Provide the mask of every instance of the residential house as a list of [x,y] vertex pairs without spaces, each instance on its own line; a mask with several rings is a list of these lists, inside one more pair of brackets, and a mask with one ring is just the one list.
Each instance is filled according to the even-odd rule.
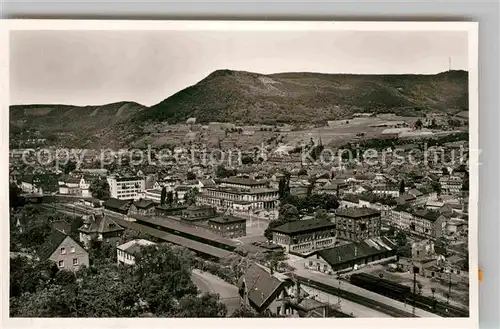
[[244,303],[252,308],[258,313],[268,313],[276,315],[286,315],[292,313],[292,307],[288,306],[289,296],[287,289],[294,286],[293,281],[285,276],[275,273],[259,264],[253,262],[248,268],[240,279],[237,284],[240,297],[242,298]]
[[89,266],[89,253],[77,242],[67,234],[57,229],[54,229],[48,241],[44,245],[40,251],[40,260],[51,260],[62,270],[76,271],[84,266]]
[[147,246],[155,245],[155,243],[144,239],[134,239],[136,240],[129,241],[121,245],[117,246],[117,261],[119,265],[135,265],[136,260],[136,256],[140,254],[141,249]]
[[378,237],[336,246],[332,248],[317,251],[307,257],[305,261],[305,267],[312,270],[329,274],[354,270],[364,266],[392,260],[396,260],[396,244],[385,237]]
[[140,199],[141,200],[134,201],[130,207],[128,213],[130,214],[149,215],[153,215],[155,211],[155,206],[156,206],[154,202],[150,200]]
[[318,250],[329,248],[335,245],[336,241],[336,225],[330,221],[324,220],[311,219],[309,220],[301,220],[289,222],[272,229],[273,235],[273,242],[278,245],[283,246],[287,252],[299,255],[306,255]]
[[91,241],[102,241],[106,242],[117,243],[120,239],[123,234],[124,230],[121,226],[116,223],[112,218],[103,214],[91,214],[83,217],[83,225],[77,230],[80,234],[80,242],[82,242],[87,249],[90,245]]
[[355,241],[380,236],[381,222],[381,212],[367,207],[361,208],[344,208],[337,211],[335,217],[336,228],[338,237],[341,238]]
[[95,178],[87,175],[88,176],[82,176],[79,182],[79,189],[80,187],[82,197],[92,197],[90,190],[90,186],[92,182]]

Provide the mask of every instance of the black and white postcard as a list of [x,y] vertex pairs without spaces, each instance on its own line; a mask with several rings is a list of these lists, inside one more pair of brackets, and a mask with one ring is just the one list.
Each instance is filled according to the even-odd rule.
[[477,23],[447,22],[337,22],[14,20],[2,22],[2,129],[3,170],[2,185],[9,188],[9,197],[3,197],[2,244],[4,325],[15,327],[176,327],[267,326],[263,318],[279,318],[278,327],[304,326],[297,318],[310,318],[311,326],[476,328],[478,319],[478,68]]

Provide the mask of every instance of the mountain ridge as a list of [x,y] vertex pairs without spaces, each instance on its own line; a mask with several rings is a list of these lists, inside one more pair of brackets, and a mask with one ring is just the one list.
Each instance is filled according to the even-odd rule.
[[195,117],[198,123],[219,122],[230,122],[242,124],[322,124],[329,120],[346,119],[358,112],[394,113],[399,115],[416,116],[435,111],[448,113],[468,109],[468,72],[463,70],[449,71],[433,74],[339,74],[304,72],[285,72],[269,74],[221,69],[211,73],[195,84],[187,87],[149,107],[133,101],[124,101],[101,105],[78,106],[59,104],[41,104],[11,105],[9,109],[11,130],[37,129],[45,133],[63,133],[71,136],[76,143],[85,145],[99,143],[115,145],[127,143],[145,134],[143,127],[160,122],[171,124],[184,123],[188,118]]

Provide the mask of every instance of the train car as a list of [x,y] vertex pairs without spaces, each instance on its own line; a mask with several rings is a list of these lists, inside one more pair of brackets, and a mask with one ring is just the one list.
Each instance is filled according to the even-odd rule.
[[391,298],[399,300],[404,301],[407,295],[411,293],[411,289],[409,287],[392,282],[388,280],[383,279],[370,275],[362,273],[350,275],[350,282],[355,285],[368,290],[385,296]]

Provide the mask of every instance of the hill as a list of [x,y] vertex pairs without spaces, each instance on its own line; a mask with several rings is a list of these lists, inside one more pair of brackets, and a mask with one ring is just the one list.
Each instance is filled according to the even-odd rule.
[[468,75],[466,71],[451,71],[433,75],[364,75],[301,73],[283,73],[266,75],[242,71],[217,70],[196,84],[180,91],[159,103],[138,114],[136,120],[140,122],[147,121],[167,121],[171,123],[183,122],[190,117],[196,117],[198,122],[216,121],[275,124],[273,123],[322,122],[346,117],[355,112],[390,112],[404,115],[418,111],[425,112],[435,110],[442,111],[450,109],[468,109]]
[[97,106],[48,105],[18,105],[10,106],[10,139],[34,137],[29,132],[38,131],[40,136],[54,140],[63,139],[67,144],[73,144],[78,147],[91,147],[99,143],[103,140],[109,141],[109,146],[114,144],[119,145],[121,141],[133,132],[130,128],[132,119],[147,107],[134,102],[120,102]]
[[[147,137],[154,140],[163,138],[151,133],[151,127],[160,122],[175,123],[183,122],[191,117],[196,117],[198,123],[205,123],[214,121],[253,124],[300,123],[324,123],[328,120],[346,119],[356,112],[386,112],[409,116],[435,111],[451,111],[455,113],[468,108],[468,74],[464,71],[451,71],[433,75],[366,75],[299,73],[261,74],[241,71],[217,70],[196,84],[184,89],[150,108],[134,102],[121,102],[97,106],[45,105],[10,105],[10,132],[11,146],[19,145],[19,141],[40,136],[49,139],[51,145],[61,144],[65,147],[90,148],[108,147],[113,148],[128,146]],[[166,130],[162,136],[171,134]],[[180,136],[185,137],[185,131]]]

